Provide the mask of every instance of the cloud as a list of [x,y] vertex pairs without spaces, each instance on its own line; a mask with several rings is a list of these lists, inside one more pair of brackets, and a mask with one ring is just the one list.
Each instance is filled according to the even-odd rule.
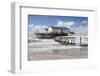
[[74,27],[70,29],[74,32],[76,33],[73,35],[78,36],[88,36],[88,27],[86,26],[81,26],[81,25],[78,27]]
[[29,31],[35,32],[39,32],[43,30],[45,29],[43,28],[48,28],[48,26],[44,25],[37,25],[31,24],[33,25],[29,25]]
[[71,26],[75,25],[75,22],[73,21],[69,21],[71,22],[65,22],[64,25],[70,28]]
[[86,24],[88,22],[86,21],[82,21],[82,24]]
[[65,23],[63,21],[58,21],[56,26],[61,26]]
[[71,28],[72,31],[76,33],[73,35],[78,36],[88,36],[88,31],[87,22],[88,21],[84,20],[80,22],[82,23],[79,25],[78,23],[78,26],[75,26]]
[[44,28],[48,28],[48,26],[44,25],[36,25],[32,24],[30,25],[29,26],[29,30],[28,28],[29,33],[29,37],[34,37],[35,38],[36,37],[35,33],[39,33],[44,31]]
[[56,25],[54,26],[59,26],[71,28],[70,27],[76,24],[75,23],[74,21],[68,21],[70,22],[66,21],[60,21],[62,20],[58,21]]

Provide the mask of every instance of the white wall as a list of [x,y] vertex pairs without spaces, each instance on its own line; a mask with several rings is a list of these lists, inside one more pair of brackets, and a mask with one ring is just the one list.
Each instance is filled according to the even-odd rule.
[[[10,3],[14,1],[21,2],[28,2],[28,3],[32,2],[38,4],[38,5],[43,3],[47,5],[48,6],[50,6],[46,3],[48,3],[52,5],[63,6],[71,5],[74,6],[72,5],[81,6],[93,6],[97,7],[98,11],[97,19],[98,27],[96,23],[97,31],[99,31],[95,34],[98,34],[96,41],[96,46],[98,46],[97,50],[96,48],[97,60],[99,60],[98,63],[97,63],[98,68],[97,68],[97,69],[93,67],[93,68],[86,70],[85,68],[83,69],[75,69],[67,71],[66,70],[61,72],[44,73],[36,74],[37,73],[33,74],[30,74],[28,75],[41,76],[68,76],[66,75],[71,76],[90,76],[88,75],[93,76],[100,76],[100,74],[98,74],[98,69],[99,68],[99,72],[100,70],[100,65],[99,67],[100,60],[99,58],[100,58],[99,56],[100,52],[99,53],[100,49],[99,47],[100,43],[99,45],[100,39],[100,20],[99,22],[100,18],[100,0],[1,0],[0,3],[0,76],[10,76],[14,75],[8,72],[8,71],[10,68],[10,54],[11,50],[10,52],[11,42],[10,44],[11,40],[10,39],[11,34],[10,30],[11,32],[11,14],[10,9],[11,11],[10,4]],[[28,74],[24,75],[26,74],[23,75],[27,76]]]

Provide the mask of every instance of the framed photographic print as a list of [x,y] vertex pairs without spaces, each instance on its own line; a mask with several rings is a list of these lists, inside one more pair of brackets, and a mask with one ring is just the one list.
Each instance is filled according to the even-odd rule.
[[92,8],[87,8],[71,7],[67,6],[69,7],[60,8],[51,6],[52,7],[41,6],[32,4],[24,3],[12,3],[12,17],[12,38],[11,65],[11,70],[13,73],[32,72],[44,72],[58,70],[62,70],[71,68],[75,68],[80,67],[80,68],[85,67],[90,67],[94,65],[93,58],[94,60],[93,54],[94,56],[94,51],[95,47],[92,46],[94,46],[95,38],[95,24],[96,26],[95,19],[95,14],[96,10]]

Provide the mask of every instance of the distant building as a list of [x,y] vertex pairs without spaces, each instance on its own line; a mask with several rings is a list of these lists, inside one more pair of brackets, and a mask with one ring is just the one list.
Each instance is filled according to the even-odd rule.
[[37,37],[40,38],[47,39],[51,39],[58,36],[68,36],[72,34],[74,34],[74,32],[71,32],[69,28],[65,27],[62,27],[52,26],[48,28],[46,28],[45,27],[44,32],[36,33]]

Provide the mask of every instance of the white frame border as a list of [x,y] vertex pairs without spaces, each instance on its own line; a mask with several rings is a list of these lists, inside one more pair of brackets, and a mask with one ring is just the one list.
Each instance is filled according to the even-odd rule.
[[[50,9],[54,9],[67,10],[72,10],[87,11],[92,11],[96,14],[96,8],[90,7],[79,7],[73,6],[75,7],[70,6],[67,6],[67,8],[61,7],[60,8],[58,7],[57,9],[56,5],[52,7],[46,7],[45,5],[41,5],[39,6],[38,4],[38,6],[31,3],[32,4],[28,3],[21,3],[15,2],[11,4],[11,72],[14,73],[21,73],[22,72],[21,69],[21,65],[22,67],[21,63],[22,65],[21,60],[22,62],[21,57],[21,50],[20,52],[21,48],[21,25],[20,27],[21,23],[21,14],[20,14],[22,6],[23,7],[40,8]],[[96,17],[96,15],[94,16]],[[96,21],[95,22],[96,24]]]

